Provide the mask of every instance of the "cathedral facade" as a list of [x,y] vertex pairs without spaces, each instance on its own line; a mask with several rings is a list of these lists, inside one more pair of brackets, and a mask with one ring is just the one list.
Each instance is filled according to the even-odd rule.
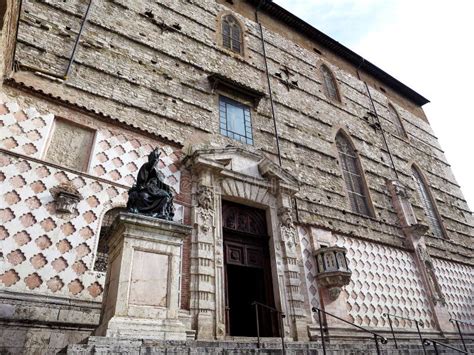
[[[281,337],[290,341],[318,341],[320,321],[325,323],[331,336],[342,339],[363,336],[329,314],[368,329],[388,335],[391,328],[408,338],[417,338],[417,324],[426,336],[455,336],[455,320],[471,322],[474,315],[474,219],[422,107],[428,100],[357,54],[269,0],[50,1],[8,1],[1,7],[0,165],[0,349],[6,352],[55,351],[88,338],[99,326],[109,260],[108,236],[115,218],[125,211],[129,190],[136,182],[137,173],[155,147],[159,149],[159,175],[174,195],[174,223],[190,227],[179,253],[177,305],[188,339],[213,340],[256,336]],[[474,327],[459,322],[465,333],[474,333]],[[259,309],[260,325],[255,325],[255,308]],[[318,318],[318,308],[326,315]]]

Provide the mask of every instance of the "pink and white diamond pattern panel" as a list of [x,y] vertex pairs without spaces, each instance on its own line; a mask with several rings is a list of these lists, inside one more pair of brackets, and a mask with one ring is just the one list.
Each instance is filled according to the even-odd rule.
[[[317,272],[315,259],[312,253],[313,248],[312,243],[312,238],[310,234],[306,228],[299,226],[298,228],[298,232],[300,240],[300,244],[302,253],[302,259],[305,273],[305,277],[310,307],[320,307],[319,296],[317,285],[315,281],[315,277]],[[317,317],[316,313],[312,313],[313,315],[313,320],[317,322]]]
[[[97,247],[100,224],[104,213],[112,207],[126,205],[127,191],[122,188],[64,171],[45,165],[0,153],[0,246],[1,254],[0,278],[4,287],[21,292],[26,291],[74,297],[97,299],[102,294],[104,283],[104,275],[93,271],[94,254]],[[83,198],[78,204],[76,210],[70,215],[56,214],[55,205],[50,189],[64,182],[72,182],[79,191]]]
[[24,155],[40,158],[54,118],[52,114],[41,115],[35,108],[31,108],[22,110],[15,102],[4,102],[0,101],[0,147]]
[[[474,319],[474,268],[466,265],[433,258],[433,262],[440,286],[446,299],[448,311],[450,312],[451,317],[464,321],[473,323]],[[474,330],[474,326],[463,325],[463,328],[473,331]]]
[[[383,328],[389,327],[387,318],[383,317],[383,313],[389,313],[423,321],[425,329],[432,329],[436,327],[430,307],[428,297],[425,291],[414,261],[410,253],[401,250],[348,237],[335,235],[336,245],[348,248],[347,256],[352,274],[351,282],[344,290],[348,299],[349,313],[356,325],[372,327]],[[397,319],[393,321],[394,328],[415,328],[415,323]]]
[[[92,157],[90,173],[99,177],[127,186],[132,186],[135,182],[135,177],[139,169],[147,160],[148,154],[156,147],[157,143],[143,137],[134,136],[123,132],[114,132],[108,129],[102,129],[97,132],[95,148]],[[160,171],[163,175],[162,177],[167,184],[171,186],[176,193],[180,193],[180,172],[178,166],[179,158],[179,152],[170,146],[166,145],[160,145],[161,154],[159,165]]]

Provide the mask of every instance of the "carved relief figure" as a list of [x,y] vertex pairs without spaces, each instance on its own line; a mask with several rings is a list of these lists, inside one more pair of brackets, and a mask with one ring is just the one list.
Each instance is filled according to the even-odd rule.
[[127,210],[132,213],[141,214],[168,220],[172,220],[174,215],[173,206],[173,198],[170,187],[163,182],[158,173],[158,167],[160,152],[158,147],[149,154],[147,162],[138,171],[137,182],[129,191],[129,198],[127,204]]
[[213,193],[212,188],[207,186],[202,185],[198,187],[197,192],[197,200],[198,206],[204,209],[211,209],[213,204]]

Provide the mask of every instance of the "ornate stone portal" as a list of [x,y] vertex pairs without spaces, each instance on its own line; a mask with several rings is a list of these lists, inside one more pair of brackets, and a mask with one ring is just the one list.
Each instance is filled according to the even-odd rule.
[[193,329],[197,330],[197,339],[223,339],[226,335],[225,283],[224,270],[224,245],[222,227],[222,199],[238,202],[266,210],[268,227],[272,282],[274,293],[275,307],[287,315],[284,322],[283,329],[285,336],[303,341],[308,338],[307,327],[309,315],[305,313],[303,305],[304,300],[300,289],[301,281],[297,253],[296,230],[292,217],[292,197],[298,190],[297,180],[270,160],[259,155],[237,148],[220,149],[198,150],[186,159],[185,164],[192,172],[194,178],[193,185],[194,202],[192,212],[193,231],[192,236],[191,267],[191,312],[193,319]]

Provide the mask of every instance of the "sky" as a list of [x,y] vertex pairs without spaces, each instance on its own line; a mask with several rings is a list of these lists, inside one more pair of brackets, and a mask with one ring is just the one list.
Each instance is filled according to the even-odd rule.
[[474,111],[470,104],[474,101],[474,22],[472,16],[474,12],[474,0],[279,0],[275,2],[354,51],[393,76],[431,101],[424,109],[464,195],[472,212],[474,205]]

